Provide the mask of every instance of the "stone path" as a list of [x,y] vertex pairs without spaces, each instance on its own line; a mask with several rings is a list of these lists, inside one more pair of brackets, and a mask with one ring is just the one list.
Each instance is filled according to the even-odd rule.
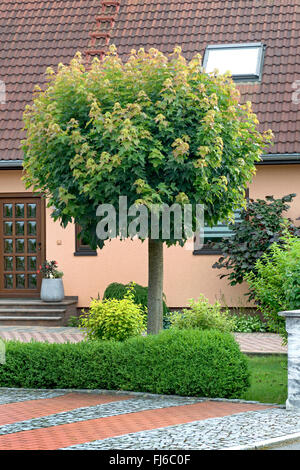
[[[152,395],[91,392],[0,389],[1,398],[0,413],[0,450],[25,450],[84,449],[88,448],[99,449],[182,449],[222,448],[225,435],[231,429],[231,438],[225,442],[227,446],[239,443],[237,426],[242,426],[248,429],[251,423],[261,430],[262,423],[267,417],[265,411],[285,412],[273,407],[254,403],[206,400],[208,399],[161,396]],[[229,421],[233,420],[229,428],[222,419]]]
[[95,391],[43,390],[9,389],[1,388],[0,393],[0,450],[114,450],[217,450],[255,447],[259,442],[300,433],[300,413],[286,411],[283,406],[265,405],[253,402],[153,395],[138,393]]
[[32,340],[42,342],[56,343],[60,343],[69,342],[74,343],[82,341],[84,339],[84,335],[82,331],[78,328],[70,327],[54,327],[32,326],[0,326],[0,338],[7,340],[15,340],[25,342],[29,342]]
[[[7,340],[18,340],[24,342],[30,342],[31,340],[40,341],[46,341],[50,343],[77,342],[82,341],[84,337],[83,333],[80,329],[71,327],[46,327],[6,326],[0,326],[0,338]],[[268,333],[235,333],[235,336],[240,345],[242,351],[250,353],[263,353],[267,354],[278,353],[287,353],[287,347],[282,345],[279,335]]]
[[257,353],[264,354],[262,353],[273,354],[279,353],[286,354],[287,352],[287,346],[283,346],[281,338],[279,335],[271,333],[234,333],[235,337],[239,344],[242,351],[249,353]]

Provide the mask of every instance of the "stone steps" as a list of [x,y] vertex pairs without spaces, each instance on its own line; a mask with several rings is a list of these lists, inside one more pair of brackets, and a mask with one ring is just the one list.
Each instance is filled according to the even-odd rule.
[[61,302],[44,302],[39,299],[0,299],[0,325],[7,326],[11,325],[28,326],[67,326],[70,316],[76,316],[77,310],[77,298],[71,297],[73,298],[66,298]]

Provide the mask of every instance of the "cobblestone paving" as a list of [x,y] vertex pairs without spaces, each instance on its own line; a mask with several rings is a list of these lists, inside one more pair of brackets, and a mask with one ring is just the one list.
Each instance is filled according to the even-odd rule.
[[263,440],[295,433],[300,431],[300,413],[289,412],[284,409],[270,409],[272,410],[254,411],[218,418],[212,418],[185,424],[147,431],[128,434],[121,436],[69,447],[64,449],[75,450],[108,450],[113,449],[126,450],[219,450],[239,446],[248,446]]
[[[212,400],[200,398],[135,394],[129,396],[121,393],[109,394],[105,391],[89,391],[83,394],[83,391],[50,390],[0,389],[1,402],[0,407],[0,415],[3,424],[0,428],[0,449],[13,450],[30,449],[34,450],[55,449],[118,449],[198,449],[222,446],[223,439],[230,444],[239,443],[238,436],[240,432],[251,434],[251,423],[256,423],[256,427],[264,435],[263,422],[268,423],[268,415],[260,411],[268,409],[270,413],[273,408],[252,402],[221,400]],[[287,431],[297,429],[295,419],[286,426]],[[30,417],[22,421],[16,421],[22,415]],[[276,414],[273,414],[274,429],[277,425]],[[57,408],[65,410],[60,412],[50,412]],[[232,417],[233,421],[227,421],[227,417]],[[89,406],[82,406],[82,403],[89,403]],[[259,410],[258,415],[254,410]],[[281,413],[284,411],[275,409]]]
[[24,391],[23,389],[6,389],[0,388],[0,405],[18,402],[34,400],[52,398],[66,394],[64,391],[46,390],[45,391],[41,390],[28,390]]
[[116,416],[121,414],[134,413],[141,411],[172,407],[185,405],[202,402],[204,399],[177,397],[164,398],[156,397],[137,397],[127,400],[93,406],[79,408],[70,411],[58,413],[48,416],[28,420],[0,426],[0,435],[4,435],[27,430],[42,428],[64,424],[96,419],[112,416]]

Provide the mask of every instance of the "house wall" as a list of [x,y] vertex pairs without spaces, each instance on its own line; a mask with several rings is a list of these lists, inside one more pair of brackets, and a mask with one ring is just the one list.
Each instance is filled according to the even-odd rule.
[[[67,296],[77,295],[79,299],[78,307],[85,307],[89,305],[91,297],[102,296],[105,289],[109,283],[114,282],[126,283],[132,280],[143,285],[147,285],[147,243],[127,240],[122,242],[115,240],[108,242],[103,250],[98,250],[97,257],[81,256],[74,256],[75,246],[75,228],[71,225],[64,229],[50,218],[50,209],[47,209],[46,222],[46,259],[54,259],[59,263],[59,267],[64,273],[65,292]],[[229,306],[246,305],[244,294],[246,290],[245,286],[229,287],[225,278],[221,280],[217,277],[220,271],[212,268],[213,263],[217,260],[218,256],[214,255],[193,255],[192,251],[179,247],[165,247],[165,270],[164,289],[169,307],[185,307],[189,298],[197,298],[201,292],[212,302],[223,297]],[[288,215],[295,219],[300,216],[300,165],[268,165],[257,167],[257,173],[249,189],[251,198],[263,198],[267,195],[278,197],[294,192],[299,194],[294,201]],[[0,193],[6,193],[25,192],[21,179],[21,170],[0,170]]]

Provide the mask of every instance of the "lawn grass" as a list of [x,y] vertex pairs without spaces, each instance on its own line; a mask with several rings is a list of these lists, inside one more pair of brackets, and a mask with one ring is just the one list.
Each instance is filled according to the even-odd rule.
[[248,356],[249,366],[251,374],[250,380],[251,384],[249,390],[241,397],[246,400],[257,401],[263,403],[269,403],[284,404],[287,398],[287,357],[284,355],[267,355],[265,356],[258,355]]

